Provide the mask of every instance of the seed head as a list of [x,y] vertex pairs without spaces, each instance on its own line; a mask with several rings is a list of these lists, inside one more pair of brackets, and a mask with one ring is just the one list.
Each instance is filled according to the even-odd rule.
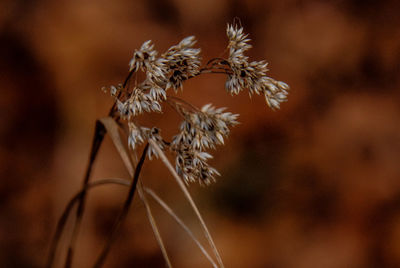
[[226,90],[231,94],[236,95],[244,89],[248,89],[251,96],[254,93],[258,95],[263,94],[269,107],[273,109],[280,109],[280,103],[287,100],[289,86],[285,83],[277,81],[265,75],[268,70],[266,61],[258,61],[248,62],[248,57],[243,53],[252,47],[247,43],[250,41],[244,33],[242,27],[227,24],[227,34],[229,41],[228,47],[229,49],[229,54],[228,61],[231,71],[228,76],[225,86]]
[[154,46],[151,40],[147,40],[149,41],[144,42],[139,50],[135,50],[133,57],[129,63],[130,67],[130,71],[135,70],[133,71],[138,71],[140,68],[143,72],[147,68],[148,68],[151,63],[154,62],[157,55],[157,51],[153,50]]
[[[103,91],[109,92],[116,102],[116,108],[122,119],[128,120],[128,146],[133,150],[152,139],[163,151],[169,149],[176,157],[176,172],[182,176],[187,183],[197,181],[203,184],[209,184],[219,175],[218,171],[208,164],[208,160],[213,157],[207,150],[215,149],[217,145],[223,145],[230,132],[230,128],[238,124],[238,115],[227,112],[225,108],[217,108],[208,103],[199,109],[181,100],[167,96],[167,89],[172,88],[176,93],[186,80],[205,73],[227,73],[225,88],[232,95],[237,95],[246,88],[251,96],[255,94],[259,95],[263,94],[268,105],[273,109],[279,109],[281,103],[287,100],[289,87],[286,83],[275,80],[267,75],[268,70],[266,61],[249,61],[249,57],[244,54],[253,46],[249,45],[250,40],[242,27],[228,24],[226,31],[229,42],[227,47],[228,55],[226,59],[220,58],[213,58],[201,69],[201,50],[194,47],[196,40],[194,36],[187,37],[177,44],[171,47],[164,53],[159,56],[150,40],[143,43],[140,49],[136,50],[129,64],[130,72],[126,82],[117,86],[103,87]],[[162,113],[162,105],[166,101],[183,117],[179,130],[170,143],[165,141],[160,134],[160,129],[155,127],[149,128],[140,126],[135,118],[145,112],[149,113],[154,112]],[[147,153],[148,158],[158,157],[157,150],[150,144]],[[137,81],[137,74],[141,70],[145,75],[143,81]],[[132,77],[136,77],[134,84],[130,82]]]
[[166,85],[166,89],[172,88],[176,91],[180,88],[182,88],[182,83],[189,78],[198,74],[200,69],[201,59],[200,54],[201,50],[197,48],[193,48],[196,41],[194,36],[189,36],[184,39],[177,45],[173,46],[166,52],[162,55],[163,60],[164,59],[169,70],[168,76],[168,80]]

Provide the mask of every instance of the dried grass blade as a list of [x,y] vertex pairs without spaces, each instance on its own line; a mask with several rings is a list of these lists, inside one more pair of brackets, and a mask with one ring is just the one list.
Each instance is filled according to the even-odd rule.
[[58,242],[60,239],[66,223],[70,213],[75,203],[79,201],[83,194],[93,187],[102,185],[107,184],[118,184],[126,186],[130,186],[130,182],[124,179],[114,178],[116,179],[107,179],[101,180],[86,184],[86,186],[77,193],[72,198],[68,203],[63,212],[57,224],[57,228],[53,238],[47,262],[45,267],[49,268],[52,267],[55,257],[57,249]]
[[153,230],[153,232],[155,236],[167,265],[167,267],[171,268],[173,266],[172,265],[169,258],[164,244],[158,228],[155,220],[151,211],[151,209],[147,199],[143,191],[143,186],[141,181],[139,179],[139,182],[137,188],[140,197],[146,209],[147,215],[148,218]]
[[104,247],[96,261],[93,267],[98,268],[102,267],[109,252],[112,244],[115,240],[117,236],[122,225],[126,218],[133,200],[134,195],[136,191],[137,182],[138,182],[141,170],[144,163],[149,146],[149,144],[146,144],[145,148],[144,148],[138,164],[135,170],[130,188],[127,196],[124,203],[122,210],[114,224],[113,228],[109,237]]
[[146,187],[144,187],[144,189],[148,195],[149,194],[157,203],[161,204],[160,205],[167,213],[171,215],[174,219],[188,234],[197,245],[200,249],[204,255],[210,262],[213,266],[214,267],[218,267],[218,266],[210,256],[205,249],[191,231],[184,223],[174,212],[154,191]]
[[[79,203],[78,208],[76,212],[76,218],[73,227],[73,229],[68,248],[67,253],[65,264],[65,268],[68,268],[72,266],[73,257],[75,249],[77,243],[78,235],[83,217],[85,207],[86,199],[86,194],[87,193],[83,192],[79,199]],[[103,140],[106,133],[105,129],[101,122],[97,120],[95,126],[95,131],[93,139],[92,144],[89,160],[84,177],[82,189],[86,189],[85,188],[89,182],[92,169],[95,160]],[[58,242],[56,241],[56,247]]]
[[[109,134],[130,176],[133,177],[134,173],[134,169],[131,158],[128,153],[126,147],[124,146],[120,136],[119,127],[113,118],[107,117],[100,120],[102,122]],[[151,225],[158,244],[161,250],[166,263],[168,267],[172,267],[171,263],[169,258],[158,228],[154,218],[152,214],[151,209],[143,192],[141,181],[139,180],[137,187],[140,199],[141,199],[146,209],[147,216]]]
[[119,126],[116,122],[112,117],[105,117],[99,120],[102,123],[109,134],[112,140],[114,145],[118,152],[124,164],[127,169],[130,176],[133,176],[134,172],[134,168],[132,164],[132,161],[130,157],[124,144],[121,139],[119,130]]
[[177,182],[191,206],[197,217],[198,218],[203,229],[203,231],[217,259],[218,263],[220,266],[222,268],[224,267],[222,260],[213,240],[209,231],[199,211],[190,194],[185,185],[167,158],[164,153],[159,147],[156,142],[152,141],[154,140],[149,139],[149,143],[157,152],[163,162],[170,171],[173,176]]

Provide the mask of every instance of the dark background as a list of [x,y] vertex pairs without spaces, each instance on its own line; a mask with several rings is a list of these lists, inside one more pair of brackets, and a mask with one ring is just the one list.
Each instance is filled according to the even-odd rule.
[[[193,184],[190,189],[203,214],[227,267],[400,267],[400,92],[400,2],[395,0],[381,1],[315,1],[207,0],[197,1],[175,0],[107,1],[72,0],[50,1],[2,0],[0,7],[0,267],[43,267],[57,220],[70,197],[79,189],[88,157],[95,119],[106,115],[113,100],[99,90],[102,86],[116,84],[125,78],[133,51],[150,38],[161,52],[190,34],[196,36],[205,61],[222,53],[226,45],[225,26],[237,16],[250,36],[254,47],[249,53],[253,60],[266,59],[270,64],[270,76],[288,83],[292,87],[288,103],[284,103],[280,111],[272,112],[261,97],[248,98],[247,92],[231,98],[224,90],[224,77],[210,75],[187,81],[182,97],[198,106],[211,102],[239,114],[241,124],[234,128],[226,146],[218,148],[212,163],[223,175],[210,188]],[[119,186],[101,187],[90,194],[77,248],[75,267],[90,267],[100,250],[121,207],[126,189]],[[152,234],[142,206],[136,198],[127,221],[107,260],[107,267],[164,267],[163,259]],[[178,267],[209,267],[207,262],[191,240],[157,205],[152,205],[173,264]],[[145,163],[142,179],[163,197],[200,237],[200,228],[178,188],[159,161]],[[128,176],[110,140],[106,138],[95,167],[94,179]],[[179,125],[178,118],[167,110],[164,116],[144,117],[147,126],[157,125],[172,135]],[[59,268],[66,252],[63,246],[57,255]],[[69,223],[66,235],[72,230]]]

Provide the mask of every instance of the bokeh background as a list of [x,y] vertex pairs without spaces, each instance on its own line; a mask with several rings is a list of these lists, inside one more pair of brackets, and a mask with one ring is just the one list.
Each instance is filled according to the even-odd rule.
[[[270,64],[270,76],[288,83],[292,87],[288,102],[283,104],[280,111],[272,112],[260,97],[249,98],[247,92],[233,98],[224,91],[224,76],[208,75],[187,81],[182,97],[198,106],[211,102],[239,114],[241,124],[234,128],[226,146],[218,148],[212,163],[223,175],[210,188],[192,184],[190,189],[211,231],[227,267],[400,267],[400,2],[396,0],[377,1],[341,0],[314,1],[308,0],[265,1],[259,0],[184,1],[180,0],[96,1],[84,0],[1,0],[0,8],[0,267],[40,267],[44,265],[58,218],[69,199],[80,187],[90,148],[95,119],[106,116],[113,100],[99,89],[103,86],[117,84],[125,78],[133,51],[150,38],[161,52],[186,36],[196,35],[205,60],[220,55],[226,47],[225,26],[237,16],[250,36],[254,47],[248,54],[255,60],[266,59]],[[90,192],[73,267],[91,267],[102,246],[122,205],[126,189],[119,186],[106,186]],[[128,218],[107,260],[106,267],[164,267],[164,263],[141,204],[136,198]],[[177,267],[210,267],[192,241],[156,203],[152,205],[173,264]],[[142,180],[163,197],[201,238],[201,230],[195,217],[170,175],[158,161],[145,163]],[[93,179],[128,176],[110,140],[106,138],[96,163]],[[156,125],[172,135],[178,128],[179,118],[166,108],[165,114],[142,118],[145,125]],[[57,267],[62,267],[66,240],[65,236],[57,256]],[[72,224],[68,222],[66,236],[70,234]]]

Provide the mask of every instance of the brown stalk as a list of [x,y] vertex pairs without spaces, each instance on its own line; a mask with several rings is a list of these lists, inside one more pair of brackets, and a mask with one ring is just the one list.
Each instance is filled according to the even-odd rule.
[[[91,149],[88,163],[83,180],[82,189],[86,189],[85,188],[89,182],[92,169],[95,160],[105,135],[107,131],[102,123],[97,120],[95,126],[95,130]],[[79,198],[79,202],[78,207],[76,214],[76,219],[73,226],[73,232],[69,244],[68,248],[66,261],[64,267],[66,268],[70,268],[72,265],[74,250],[78,236],[79,231],[85,207],[86,199],[86,193],[85,190]],[[109,112],[109,117],[115,118],[116,105],[115,101],[112,107]],[[124,82],[123,87],[124,89],[127,85],[134,72],[132,69],[129,73]],[[118,121],[120,117],[116,117],[116,121]]]
[[[65,264],[65,268],[70,268],[72,264],[73,254],[74,256],[74,250],[80,227],[82,220],[82,218],[84,211],[86,199],[86,191],[83,191],[79,197],[79,201],[78,208],[76,214],[76,220],[74,224],[73,231],[69,245]],[[89,181],[93,165],[105,135],[106,131],[103,125],[98,121],[96,121],[95,130],[93,141],[88,164],[86,170],[83,182],[82,188],[85,189]]]
[[171,173],[181,189],[196,215],[200,223],[203,230],[204,234],[210,245],[214,253],[220,267],[223,268],[224,266],[220,255],[216,246],[206,225],[197,207],[185,185],[180,176],[178,175],[173,167],[164,153],[159,147],[156,142],[150,139],[149,143],[154,147],[161,159],[164,164]]
[[[136,157],[130,156],[126,147],[124,146],[120,136],[119,127],[115,120],[110,117],[106,117],[101,120],[108,132],[129,174],[133,177],[134,175],[134,167],[136,163],[131,159],[136,159]],[[147,199],[143,192],[143,187],[141,181],[138,182],[137,188],[140,198],[144,205],[146,210],[147,216],[151,225],[155,236],[167,265],[167,267],[172,267],[171,263],[168,256],[167,252],[160,234],[149,204]]]
[[73,197],[68,203],[61,216],[58,221],[56,231],[53,238],[51,245],[49,254],[47,262],[45,267],[50,268],[53,264],[58,244],[65,226],[66,222],[71,211],[73,207],[80,199],[85,192],[93,187],[111,183],[125,185],[130,187],[130,182],[124,179],[119,179],[106,179],[89,183],[81,190],[76,194]]
[[110,250],[112,244],[115,240],[122,224],[126,218],[127,215],[132,202],[141,170],[144,163],[148,148],[150,144],[147,143],[143,151],[135,171],[132,184],[131,184],[129,192],[124,204],[123,208],[118,218],[115,223],[110,235],[106,243],[106,244],[93,267],[98,268],[102,267],[107,256]]
[[[70,214],[72,209],[84,192],[101,185],[114,184],[120,185],[128,187],[131,186],[131,182],[125,179],[115,178],[110,179],[104,179],[88,183],[86,187],[74,195],[68,203],[63,212],[58,222],[57,226],[57,230],[53,238],[50,252],[47,263],[45,267],[51,267],[53,263],[57,248],[58,241],[61,237],[67,219]],[[164,210],[173,217],[173,218],[188,234],[200,249],[204,256],[209,260],[213,267],[218,267],[201,244],[195,237],[188,227],[184,223],[173,211],[155,192],[148,188],[141,185],[141,181],[139,180],[138,188],[138,192],[143,194],[143,190],[148,194],[158,203],[159,203]],[[167,266],[172,267],[168,259],[166,259]],[[162,239],[160,235],[158,239]],[[161,247],[165,250],[164,246]],[[146,201],[148,205],[148,201],[146,200]],[[163,245],[162,240],[161,243]]]

